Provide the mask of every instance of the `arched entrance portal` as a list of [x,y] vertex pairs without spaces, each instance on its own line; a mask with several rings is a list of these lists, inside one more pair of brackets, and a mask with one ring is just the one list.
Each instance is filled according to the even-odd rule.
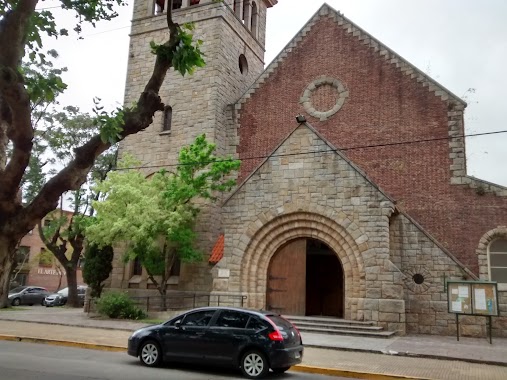
[[286,315],[315,315],[343,317],[344,291],[344,279],[342,266],[335,252],[322,242],[315,239],[300,238],[290,241],[279,249],[272,258],[268,270],[268,278],[266,299],[267,303],[267,309]]

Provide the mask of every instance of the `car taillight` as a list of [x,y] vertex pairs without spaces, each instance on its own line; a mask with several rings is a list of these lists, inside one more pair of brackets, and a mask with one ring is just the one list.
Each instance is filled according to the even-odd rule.
[[269,333],[268,336],[270,340],[275,341],[283,341],[283,337],[279,330],[275,330],[275,331]]

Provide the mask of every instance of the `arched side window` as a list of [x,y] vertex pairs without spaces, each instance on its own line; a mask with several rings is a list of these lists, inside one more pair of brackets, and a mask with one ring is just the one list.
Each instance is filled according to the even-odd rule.
[[257,6],[255,2],[252,2],[252,6],[251,25],[251,31],[254,37],[257,38],[257,34],[258,14],[258,10]]
[[507,239],[501,238],[493,241],[490,245],[488,251],[488,255],[489,277],[491,281],[496,281],[499,283],[507,283]]
[[190,0],[189,6],[190,4],[190,6],[197,5],[199,4],[200,0]]
[[182,0],[172,0],[172,5],[171,9],[174,10],[180,9],[182,6]]
[[172,107],[170,106],[166,106],[164,109],[163,129],[162,130],[163,132],[172,130],[171,129],[172,123]]

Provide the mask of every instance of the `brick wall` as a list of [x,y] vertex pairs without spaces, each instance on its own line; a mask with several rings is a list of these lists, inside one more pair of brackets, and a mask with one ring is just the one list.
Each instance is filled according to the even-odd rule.
[[[461,103],[450,95],[403,66],[397,58],[387,60],[384,56],[393,54],[371,40],[332,11],[323,11],[321,16],[310,22],[273,68],[269,67],[260,87],[249,93],[236,107],[239,114],[239,144],[236,149],[243,162],[241,174],[243,180],[262,160],[250,158],[268,155],[295,126],[295,116],[300,113],[306,115],[309,122],[326,138],[340,148],[397,202],[397,206],[409,214],[467,266],[478,275],[478,264],[475,252],[481,237],[488,231],[498,226],[507,224],[507,197],[495,195],[495,191],[486,191],[482,196],[476,188],[482,186],[479,182],[452,176],[460,174],[465,166],[463,140],[457,140],[450,143],[447,139],[449,134],[463,132]],[[323,121],[308,114],[300,100],[305,89],[312,81],[323,75],[341,80],[349,93],[345,103],[337,113]],[[426,139],[443,139],[424,143],[365,148],[369,145],[378,145]],[[507,191],[500,189],[497,194],[507,195]]]

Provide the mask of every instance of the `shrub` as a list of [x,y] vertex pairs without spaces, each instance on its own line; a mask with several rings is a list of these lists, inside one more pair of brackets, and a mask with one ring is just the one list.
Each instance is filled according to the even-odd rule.
[[109,318],[122,319],[132,319],[137,320],[146,318],[146,315],[143,310],[136,306],[126,293],[111,292],[103,295],[97,300],[97,311],[102,315],[108,316]]

